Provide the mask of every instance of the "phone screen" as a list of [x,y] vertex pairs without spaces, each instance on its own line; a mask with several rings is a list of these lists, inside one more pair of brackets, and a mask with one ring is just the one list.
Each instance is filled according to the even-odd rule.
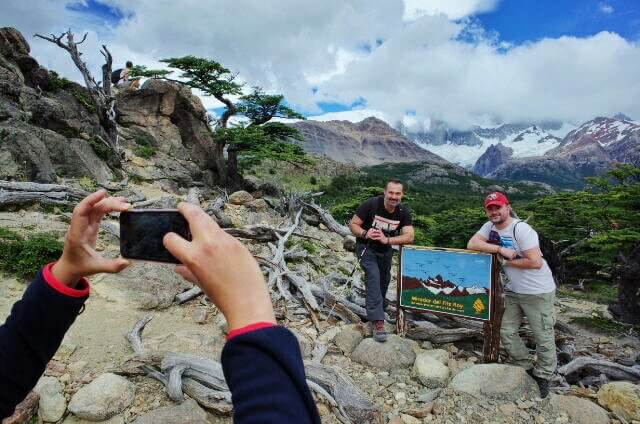
[[174,263],[181,263],[164,246],[162,241],[165,234],[169,232],[174,232],[187,240],[191,240],[191,235],[187,221],[177,210],[157,209],[150,209],[146,210],[133,210],[122,212],[120,216],[120,244],[121,256],[125,258]]

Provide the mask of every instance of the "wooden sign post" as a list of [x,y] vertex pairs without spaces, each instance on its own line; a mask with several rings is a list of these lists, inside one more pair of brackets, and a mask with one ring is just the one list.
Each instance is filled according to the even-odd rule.
[[484,322],[484,337],[483,356],[484,362],[497,362],[500,343],[500,328],[503,310],[502,289],[500,283],[498,262],[495,255],[460,249],[438,248],[415,246],[402,246],[400,252],[400,261],[398,273],[397,296],[397,333],[404,336],[407,332],[405,311],[424,312],[440,315],[455,316]]

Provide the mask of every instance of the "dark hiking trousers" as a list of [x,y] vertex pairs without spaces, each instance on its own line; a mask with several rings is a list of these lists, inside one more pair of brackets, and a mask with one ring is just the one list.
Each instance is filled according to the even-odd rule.
[[373,321],[384,320],[384,301],[391,279],[391,269],[393,253],[393,249],[389,249],[385,252],[377,252],[370,246],[359,243],[356,246],[356,254],[365,273],[366,297],[366,309],[368,321]]

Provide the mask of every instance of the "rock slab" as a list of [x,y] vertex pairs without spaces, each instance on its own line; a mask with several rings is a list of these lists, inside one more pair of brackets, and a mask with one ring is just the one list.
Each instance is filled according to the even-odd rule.
[[352,360],[362,364],[386,370],[401,368],[407,368],[413,365],[416,357],[415,349],[417,349],[417,343],[411,340],[405,339],[394,334],[390,334],[386,342],[382,343],[377,342],[371,338],[367,338],[361,341],[352,354]]
[[537,385],[533,379],[527,374],[523,368],[504,364],[479,364],[465,369],[459,372],[452,380],[449,386],[457,391],[467,393],[473,396],[504,400],[515,401],[523,397],[530,398],[539,396],[539,390]]
[[576,424],[608,424],[610,421],[607,412],[595,403],[591,401],[573,396],[557,395],[551,395],[550,405],[562,411],[566,412],[569,417],[569,422]]
[[135,393],[135,385],[122,377],[111,373],[106,373],[99,376],[89,384],[81,388],[72,398],[69,404],[69,411],[79,418],[94,421],[101,421],[106,420],[120,413],[133,402]]
[[207,413],[192,399],[188,399],[178,405],[174,405],[158,408],[138,418],[133,424],[153,424],[157,423],[172,424],[209,424],[207,417]]

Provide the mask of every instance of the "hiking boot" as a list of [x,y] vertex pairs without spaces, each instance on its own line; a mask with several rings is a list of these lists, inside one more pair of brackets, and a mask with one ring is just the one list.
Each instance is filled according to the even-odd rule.
[[540,397],[544,399],[548,396],[550,390],[549,387],[549,380],[539,377],[533,374],[533,368],[526,370],[527,374],[529,374],[536,382],[539,388],[540,393]]
[[374,321],[372,327],[372,333],[374,340],[381,343],[386,341],[387,339],[387,333],[384,327],[384,321],[380,320],[376,321]]

